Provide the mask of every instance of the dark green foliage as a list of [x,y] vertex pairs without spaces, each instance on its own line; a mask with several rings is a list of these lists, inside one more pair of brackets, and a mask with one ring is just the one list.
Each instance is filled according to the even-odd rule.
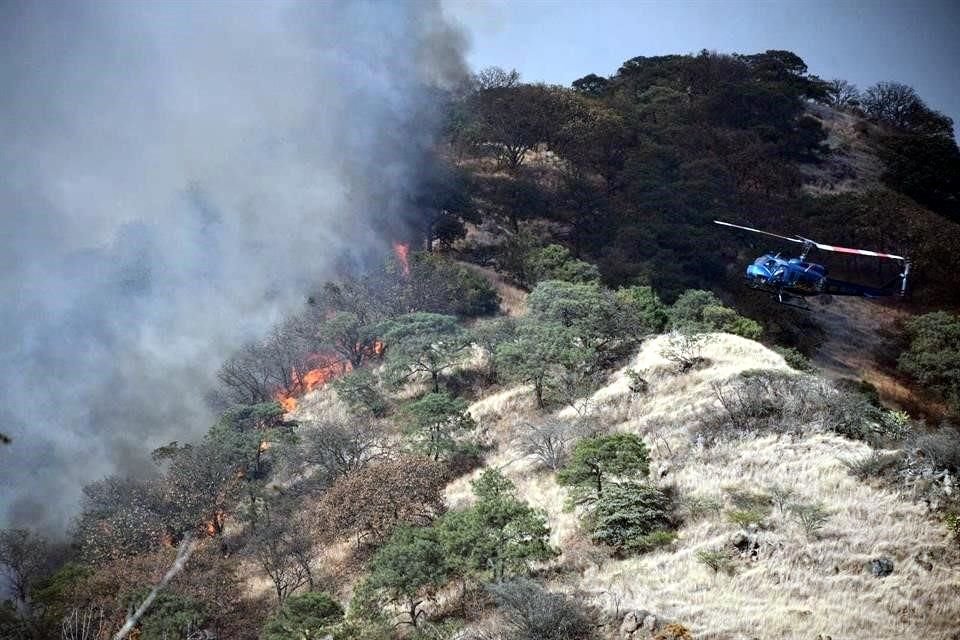
[[705,332],[718,331],[730,333],[751,339],[758,339],[762,333],[762,328],[757,322],[741,316],[732,309],[725,307],[719,299],[710,291],[696,290],[687,290],[679,297],[669,311],[671,324],[674,329],[690,332]]
[[606,485],[602,495],[592,504],[587,516],[587,521],[593,540],[612,547],[620,556],[643,552],[670,542],[674,538],[670,530],[674,528],[673,513],[673,501],[669,495],[656,487],[636,482]]
[[400,316],[381,325],[379,332],[386,344],[386,356],[388,371],[398,385],[420,374],[430,376],[434,393],[439,392],[440,376],[454,365],[462,356],[469,345],[469,336],[453,316],[419,312]]
[[413,529],[404,527],[396,530],[387,543],[379,550],[370,563],[370,574],[366,581],[366,588],[403,607],[409,624],[416,626],[424,613],[419,605],[448,580],[449,570],[444,548],[439,541],[437,532],[432,528]]
[[669,318],[668,309],[661,301],[654,290],[648,286],[632,286],[618,289],[616,293],[618,299],[627,309],[638,317],[640,326],[645,333],[660,333],[664,328]]
[[557,474],[558,483],[574,488],[578,499],[596,500],[602,497],[609,481],[614,479],[625,480],[643,478],[648,474],[649,469],[647,448],[640,437],[634,434],[614,434],[616,435],[589,437],[581,440],[575,445],[568,464]]
[[557,322],[538,321],[528,315],[521,320],[513,337],[497,346],[495,357],[496,367],[507,379],[532,385],[539,409],[545,407],[548,392],[557,386],[564,372],[589,365],[595,354],[577,339],[575,330]]
[[467,411],[467,402],[443,392],[441,393],[430,393],[410,403],[403,408],[405,426],[407,434],[413,437],[419,450],[436,461],[443,456],[452,454],[459,448],[458,435],[475,427],[475,422]]
[[881,178],[885,184],[950,219],[954,222],[960,222],[960,149],[950,136],[902,135],[887,136],[882,142],[880,156],[884,163],[884,171]]
[[443,256],[426,252],[419,252],[414,254],[410,260],[410,274],[401,284],[401,294],[404,308],[433,313],[472,317],[494,314],[499,308],[499,295],[488,280],[476,272]]
[[526,260],[525,270],[528,275],[528,284],[535,284],[542,281],[551,280],[559,280],[575,283],[584,283],[595,282],[599,280],[599,272],[595,266],[581,260],[574,259],[567,248],[560,245],[552,244],[531,251]]
[[899,357],[899,368],[925,386],[941,394],[955,409],[960,410],[960,317],[950,313],[941,311],[912,318],[905,323],[905,328],[909,341],[909,346]]
[[459,575],[489,576],[496,580],[526,572],[531,562],[549,559],[555,555],[548,542],[550,533],[545,514],[518,499],[515,486],[499,472],[487,469],[472,485],[478,500],[474,506],[466,510],[450,512],[437,523],[436,528],[452,570]]
[[324,593],[316,592],[308,592],[303,594],[291,596],[285,602],[280,611],[267,622],[261,635],[261,640],[310,640],[323,638],[330,628],[343,619],[344,612],[340,604]]
[[[138,625],[142,640],[166,640],[172,637],[183,637],[202,628],[209,615],[205,604],[165,589],[159,593]],[[145,598],[151,588],[145,587],[128,595],[127,600],[131,610],[136,608]]]
[[353,413],[358,416],[379,418],[385,416],[390,408],[386,398],[380,388],[379,381],[373,373],[366,369],[359,369],[337,378],[331,383],[339,398],[345,402]]
[[784,358],[787,365],[798,371],[808,373],[813,371],[813,367],[809,359],[798,350],[790,347],[785,347],[777,346],[772,349]]
[[596,637],[596,624],[587,613],[572,599],[564,594],[549,592],[531,580],[520,578],[488,585],[488,589],[493,596],[498,610],[504,617],[512,639],[519,640],[587,640]]

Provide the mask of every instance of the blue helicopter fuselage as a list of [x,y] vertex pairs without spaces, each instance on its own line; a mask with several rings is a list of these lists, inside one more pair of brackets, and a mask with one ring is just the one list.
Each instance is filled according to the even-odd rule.
[[826,280],[826,269],[821,265],[802,261],[798,258],[783,259],[779,254],[765,254],[746,267],[746,279],[756,286],[771,287],[800,293],[814,294],[822,291]]

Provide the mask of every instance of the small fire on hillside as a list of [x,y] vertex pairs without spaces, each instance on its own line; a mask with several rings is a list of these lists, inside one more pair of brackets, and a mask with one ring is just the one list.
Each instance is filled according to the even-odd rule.
[[408,258],[409,250],[409,245],[405,243],[393,242],[393,250],[401,269],[402,274],[406,277],[410,275],[410,270]]
[[[294,368],[291,373],[291,378],[294,382],[289,389],[278,389],[274,395],[275,400],[281,405],[285,412],[291,412],[298,407],[298,398],[307,393],[323,386],[332,380],[347,373],[353,369],[351,362],[338,355],[313,353],[309,356],[308,363],[314,367],[301,374]],[[379,340],[374,340],[371,344],[361,347],[359,342],[356,347],[364,359],[382,357],[385,349],[385,343]]]
[[290,388],[278,390],[275,395],[275,399],[283,408],[287,412],[295,410],[298,404],[297,398],[315,389],[324,385],[331,380],[352,370],[351,363],[337,356],[318,354],[312,354],[310,361],[317,366],[301,374],[294,368],[291,377],[294,382]]

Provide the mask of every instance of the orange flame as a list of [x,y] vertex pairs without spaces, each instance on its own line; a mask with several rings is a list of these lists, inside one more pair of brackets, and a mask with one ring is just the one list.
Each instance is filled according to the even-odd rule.
[[402,274],[406,277],[410,275],[410,269],[408,259],[409,249],[409,245],[405,243],[393,242],[393,250],[401,269]]
[[342,375],[352,369],[350,363],[342,360],[335,356],[320,354],[311,354],[309,359],[315,362],[318,366],[301,374],[296,369],[292,370],[291,378],[294,382],[289,389],[280,389],[275,394],[275,400],[281,405],[285,412],[294,411],[298,405],[297,397],[324,385],[335,377]]

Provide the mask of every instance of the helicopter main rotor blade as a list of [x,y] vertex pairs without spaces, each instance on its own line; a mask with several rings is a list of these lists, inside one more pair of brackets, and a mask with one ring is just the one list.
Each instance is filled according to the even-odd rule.
[[721,225],[745,230],[766,235],[796,243],[804,244],[806,240],[794,237],[788,237],[752,228],[716,220],[714,220],[715,223]]
[[823,244],[807,239],[801,237],[801,241],[810,242],[819,249],[835,252],[869,256],[897,260],[906,262],[906,258],[902,256],[877,252],[866,250],[849,248]]

